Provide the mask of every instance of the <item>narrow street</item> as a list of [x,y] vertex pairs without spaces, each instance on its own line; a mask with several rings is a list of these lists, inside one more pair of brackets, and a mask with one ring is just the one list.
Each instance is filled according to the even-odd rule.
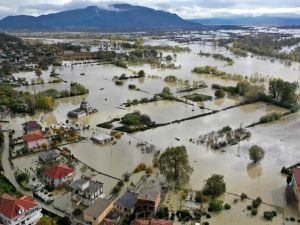
[[[9,139],[8,132],[4,132],[5,137],[5,141],[3,146],[2,157],[2,164],[4,172],[4,175],[19,192],[25,195],[32,195],[32,192],[25,191],[18,183],[15,178],[14,173],[14,171],[10,163],[9,158]],[[48,211],[61,217],[63,217],[66,215],[62,212],[57,210],[50,205],[48,205],[44,203],[37,199],[36,199],[40,204],[44,210]]]

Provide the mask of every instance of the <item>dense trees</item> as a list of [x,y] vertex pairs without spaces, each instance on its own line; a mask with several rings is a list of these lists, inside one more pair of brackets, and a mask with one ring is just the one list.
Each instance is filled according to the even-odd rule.
[[210,195],[215,197],[219,196],[224,193],[225,193],[226,189],[226,185],[224,180],[224,176],[216,174],[214,174],[209,178],[207,179],[205,185],[203,189],[203,193],[207,195]]
[[147,125],[151,125],[153,123],[148,115],[144,114],[142,114],[138,111],[134,111],[136,112],[126,114],[121,120],[121,123],[127,126],[132,126]]
[[249,149],[249,156],[251,160],[255,163],[261,160],[264,156],[264,151],[260,146],[254,145]]
[[297,82],[293,82],[291,83],[278,78],[279,79],[271,79],[269,83],[269,94],[278,102],[285,105],[291,105],[297,103],[297,96],[296,92],[299,86]]
[[179,187],[189,182],[190,176],[193,171],[193,169],[190,165],[187,152],[185,146],[179,146],[175,147],[167,148],[165,152],[161,154],[161,155],[158,161],[158,166],[160,170],[160,171],[166,178],[168,182],[173,183],[174,183],[176,187]]

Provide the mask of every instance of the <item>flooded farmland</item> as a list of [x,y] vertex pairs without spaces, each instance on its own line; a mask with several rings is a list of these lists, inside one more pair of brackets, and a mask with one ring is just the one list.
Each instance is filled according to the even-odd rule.
[[[25,86],[16,89],[33,93],[53,88],[57,90],[68,89],[71,82],[78,82],[89,89],[88,95],[57,99],[54,110],[47,112],[40,112],[33,116],[25,115],[9,116],[10,123],[3,125],[16,131],[16,135],[22,135],[22,123],[31,120],[36,120],[45,126],[66,123],[68,112],[78,107],[83,100],[88,102],[100,112],[77,119],[70,119],[70,124],[91,125],[90,130],[81,132],[86,139],[80,142],[66,145],[73,156],[96,170],[121,178],[125,172],[131,173],[138,164],[142,162],[151,167],[154,152],[144,152],[138,145],[142,143],[153,146],[154,150],[162,152],[168,147],[183,145],[187,148],[189,159],[194,170],[189,183],[184,186],[189,189],[198,190],[203,189],[204,181],[212,174],[223,174],[227,185],[227,191],[236,194],[246,193],[253,198],[260,196],[266,203],[284,208],[286,204],[284,193],[286,185],[286,177],[281,175],[280,171],[283,166],[290,166],[300,161],[300,142],[299,138],[300,128],[300,117],[298,113],[287,116],[281,120],[267,125],[259,125],[248,129],[251,133],[251,137],[235,145],[225,147],[220,150],[213,150],[204,144],[200,145],[190,142],[194,138],[217,131],[226,126],[234,128],[245,127],[259,121],[261,117],[271,113],[287,113],[287,109],[263,102],[259,102],[237,106],[243,101],[243,97],[226,94],[224,98],[214,98],[215,89],[211,88],[212,83],[227,86],[235,86],[238,81],[221,79],[207,75],[198,75],[191,72],[194,67],[207,65],[217,66],[219,70],[248,77],[256,73],[267,78],[278,77],[288,81],[298,81],[300,73],[300,63],[293,63],[289,66],[279,60],[271,61],[270,58],[250,55],[245,58],[235,56],[225,48],[213,46],[209,43],[202,42],[182,46],[191,48],[191,53],[177,53],[174,64],[182,66],[178,69],[163,69],[152,67],[148,64],[140,65],[129,65],[128,70],[111,65],[85,64],[71,66],[71,62],[67,61],[60,67],[53,67],[65,83],[49,84],[51,68],[42,74],[45,84]],[[121,118],[126,114],[137,110],[149,116],[156,123],[172,123],[168,125],[130,134],[125,134],[113,144],[101,145],[93,143],[90,139],[93,134],[100,133],[110,134],[110,129],[97,128],[97,125],[115,118]],[[124,107],[124,103],[129,100],[147,98],[151,98],[156,94],[160,93],[165,86],[169,87],[176,97],[182,97],[187,93],[176,93],[183,84],[165,82],[164,78],[172,74],[179,79],[191,81],[205,81],[207,87],[188,92],[188,94],[196,93],[211,96],[212,100],[188,104],[178,101],[162,100]],[[257,164],[252,164],[249,158],[248,149],[255,144],[262,146],[265,150],[265,158]],[[200,51],[223,54],[234,58],[235,63],[229,67],[224,61],[197,55]],[[146,76],[142,78],[125,80],[122,86],[115,85],[113,78],[122,74],[131,75],[135,74],[140,70],[145,70]],[[36,78],[34,72],[17,73],[15,77],[24,77],[29,81]],[[146,44],[166,43],[173,46],[178,43],[167,41],[157,41],[147,40]],[[215,113],[181,122],[171,122],[211,112]],[[107,180],[105,188],[106,193],[117,183]],[[127,87],[132,83],[140,90],[131,90]],[[230,220],[226,217],[226,224],[232,224]],[[165,56],[173,53],[163,52]],[[98,179],[107,179],[102,177]]]

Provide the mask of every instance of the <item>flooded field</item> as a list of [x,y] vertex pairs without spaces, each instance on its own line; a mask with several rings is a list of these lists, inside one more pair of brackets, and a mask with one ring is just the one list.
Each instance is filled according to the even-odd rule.
[[[227,186],[227,191],[237,194],[245,193],[253,198],[260,196],[264,202],[285,208],[284,191],[286,184],[286,178],[279,173],[283,166],[289,166],[300,161],[299,151],[300,147],[299,135],[300,131],[300,114],[293,114],[280,121],[267,125],[261,125],[248,129],[252,135],[250,139],[241,142],[237,145],[227,147],[219,151],[214,151],[204,145],[193,144],[190,139],[218,130],[228,125],[233,128],[244,127],[258,121],[263,116],[272,112],[287,112],[283,108],[261,102],[236,107],[203,117],[132,134],[125,134],[113,144],[99,145],[92,142],[89,138],[95,133],[104,133],[109,134],[110,130],[96,128],[96,125],[137,110],[150,116],[152,120],[158,123],[165,123],[186,118],[216,110],[221,110],[239,103],[244,99],[226,94],[225,98],[216,99],[211,84],[215,83],[226,86],[235,85],[236,81],[226,80],[193,74],[191,70],[196,66],[217,66],[219,70],[249,76],[257,72],[267,77],[280,77],[289,81],[298,81],[300,72],[300,63],[293,63],[290,67],[277,60],[271,62],[269,58],[263,59],[257,56],[243,58],[233,56],[226,48],[212,46],[206,43],[194,43],[186,46],[193,50],[189,53],[178,53],[175,60],[175,65],[181,65],[180,69],[175,70],[154,68],[149,65],[132,65],[127,69],[118,68],[112,65],[101,65],[91,64],[71,66],[71,62],[65,62],[64,66],[54,68],[67,83],[49,84],[51,68],[42,74],[45,84],[17,88],[23,91],[37,92],[53,88],[59,90],[69,89],[70,83],[75,81],[84,85],[89,89],[89,95],[57,99],[55,109],[50,112],[40,112],[33,116],[25,115],[10,116],[10,124],[3,124],[4,128],[10,128],[15,130],[18,137],[22,134],[22,123],[31,120],[37,120],[46,126],[65,122],[69,111],[78,107],[83,100],[87,101],[100,112],[75,120],[71,120],[71,123],[90,125],[91,129],[81,134],[88,139],[81,142],[67,145],[73,155],[82,162],[99,171],[121,178],[125,172],[132,172],[137,165],[142,162],[152,166],[153,152],[145,152],[138,147],[138,143],[146,143],[154,146],[155,150],[162,151],[171,146],[186,145],[191,164],[194,169],[190,183],[185,187],[200,191],[206,178],[215,173],[224,175]],[[132,106],[125,108],[122,104],[134,99],[149,98],[162,91],[165,86],[170,87],[171,91],[178,97],[193,93],[198,93],[213,96],[212,100],[190,105],[174,101],[160,101]],[[183,86],[178,83],[174,84],[166,83],[163,78],[169,75],[174,75],[183,80],[196,81],[204,81],[209,87],[186,93],[176,93],[177,89]],[[234,223],[232,217],[226,214],[222,215],[211,221],[217,224],[221,220],[223,224],[247,224],[264,224],[260,219],[248,218],[247,212],[238,212]],[[259,164],[253,165],[250,160],[248,154],[249,147],[255,144],[262,146],[265,150],[265,157]],[[130,75],[143,69],[146,73],[146,78],[132,79],[126,80],[122,86],[116,86],[112,78],[123,73]],[[200,51],[223,54],[234,58],[235,62],[233,66],[227,66],[225,62],[211,58],[197,55]],[[106,195],[117,182],[99,175],[98,180],[105,183]],[[17,73],[16,77],[25,77],[29,81],[36,78],[35,72]],[[141,91],[129,90],[128,84],[135,84]],[[20,158],[14,162],[21,165],[27,158]],[[164,40],[157,43],[177,44]],[[157,42],[150,40],[145,44],[156,44]],[[31,164],[35,159],[29,157],[27,161]],[[292,209],[288,209],[291,215],[296,214]],[[154,74],[157,78],[152,78],[148,76]],[[281,224],[278,219],[273,224]],[[173,54],[164,51],[164,55]]]

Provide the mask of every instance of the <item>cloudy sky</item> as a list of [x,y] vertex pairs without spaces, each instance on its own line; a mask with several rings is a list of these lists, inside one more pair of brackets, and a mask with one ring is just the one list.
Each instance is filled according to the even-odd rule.
[[265,14],[282,14],[286,15],[293,14],[298,14],[300,17],[300,0],[137,0],[77,0],[0,0],[0,18],[10,15],[17,15],[21,14],[30,15],[38,15],[51,13],[66,10],[80,8],[92,5],[96,5],[100,7],[108,7],[109,4],[118,3],[126,3],[150,7],[157,9],[160,9],[176,13],[180,16],[186,19],[198,18],[221,17],[233,15],[248,15],[255,16]]

